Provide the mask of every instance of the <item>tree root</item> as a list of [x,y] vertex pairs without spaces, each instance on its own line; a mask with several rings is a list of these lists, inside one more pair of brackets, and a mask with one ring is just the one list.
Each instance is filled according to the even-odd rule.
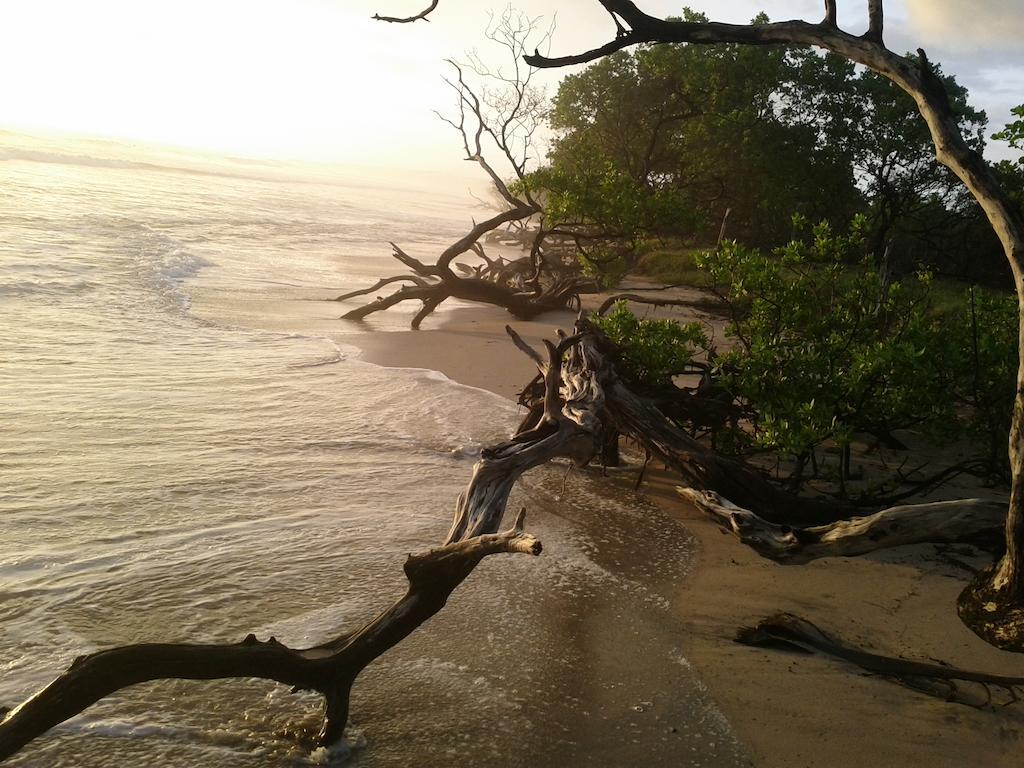
[[[989,709],[1018,702],[1024,689],[1024,677],[1013,677],[963,670],[948,665],[917,662],[872,653],[847,645],[807,620],[789,613],[780,613],[762,620],[755,627],[740,628],[735,638],[738,643],[758,647],[775,647],[803,653],[818,653],[848,662],[862,669],[944,700]],[[961,686],[964,682],[975,685],[983,695],[982,700]],[[998,702],[993,697],[993,689],[1003,692],[1003,700]]]
[[959,595],[957,603],[958,614],[965,625],[981,638],[990,644],[1003,650],[1024,653],[1024,610],[1019,599],[1008,599],[992,586],[992,577],[998,565],[994,565],[975,574],[971,582]]

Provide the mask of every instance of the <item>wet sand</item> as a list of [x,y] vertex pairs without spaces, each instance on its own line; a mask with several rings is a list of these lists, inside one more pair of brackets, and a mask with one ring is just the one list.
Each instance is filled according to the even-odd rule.
[[[1024,764],[1024,702],[992,712],[944,702],[832,660],[743,647],[731,641],[736,629],[781,610],[800,614],[847,641],[876,652],[923,660],[935,660],[998,674],[1024,676],[1024,657],[996,650],[971,634],[956,617],[955,599],[973,569],[985,565],[985,559],[966,547],[912,546],[852,559],[830,558],[802,566],[784,566],[762,559],[674,496],[672,477],[656,469],[639,492],[691,531],[698,545],[697,566],[672,589],[671,606],[685,632],[679,645],[756,766],[768,768],[902,766],[1012,768]],[[534,373],[533,365],[508,342],[503,326],[511,322],[524,338],[535,343],[558,327],[569,328],[573,317],[552,314],[530,323],[514,322],[500,309],[484,307],[452,311],[422,331],[366,332],[345,337],[363,350],[362,359],[382,366],[435,368],[458,382],[512,397]],[[628,471],[611,474],[609,481],[628,493],[635,475]],[[649,658],[645,661],[654,669],[670,660]]]

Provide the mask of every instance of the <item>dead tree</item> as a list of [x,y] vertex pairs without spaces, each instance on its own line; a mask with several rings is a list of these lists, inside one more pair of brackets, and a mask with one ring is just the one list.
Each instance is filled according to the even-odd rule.
[[[598,47],[576,54],[554,57],[538,52],[525,58],[528,63],[541,69],[584,64],[637,44],[709,44],[772,45],[822,48],[879,73],[912,96],[930,132],[938,161],[951,170],[979,203],[1001,243],[1013,275],[1022,313],[1024,309],[1024,223],[982,155],[970,148],[961,133],[947,93],[924,50],[919,49],[916,59],[894,53],[884,43],[883,0],[867,0],[868,29],[863,35],[854,35],[837,26],[837,0],[825,0],[824,20],[815,23],[798,20],[749,25],[660,19],[644,12],[631,0],[596,0],[615,22],[616,36]],[[1024,652],[1024,322],[1020,323],[1018,344],[1020,361],[1009,441],[1011,492],[1005,526],[1006,553],[992,568],[982,572],[961,595],[958,604],[961,619],[983,639],[1003,649]]]
[[[465,159],[480,166],[496,191],[504,210],[473,226],[469,233],[444,250],[433,264],[422,263],[392,243],[394,257],[409,269],[409,273],[383,278],[369,287],[337,296],[339,302],[375,293],[386,285],[405,283],[395,292],[345,313],[343,319],[358,320],[406,301],[421,301],[421,308],[411,321],[414,329],[447,299],[452,298],[501,306],[520,319],[529,319],[548,311],[578,309],[580,292],[597,290],[592,280],[584,279],[577,270],[553,269],[546,259],[545,242],[553,229],[545,220],[543,207],[530,190],[527,169],[536,156],[535,137],[546,118],[547,94],[531,82],[535,71],[523,64],[529,38],[538,22],[507,9],[488,29],[488,38],[505,50],[511,61],[510,70],[489,67],[474,53],[464,63],[448,60],[454,76],[445,79],[456,95],[456,116],[437,115],[456,130],[462,142]],[[533,227],[527,255],[517,260],[492,259],[485,253],[481,238],[511,224]],[[485,144],[510,168],[514,184],[509,183],[485,156]],[[453,261],[465,256],[482,259],[483,265],[473,266]],[[547,46],[553,27],[541,35],[539,47]],[[424,19],[434,6],[417,16]]]

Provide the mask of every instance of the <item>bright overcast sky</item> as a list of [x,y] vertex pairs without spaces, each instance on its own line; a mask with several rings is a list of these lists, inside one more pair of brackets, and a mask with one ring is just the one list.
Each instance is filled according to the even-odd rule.
[[[102,136],[252,156],[425,167],[445,165],[459,153],[455,137],[431,112],[451,103],[440,78],[445,56],[457,56],[479,43],[489,8],[502,9],[506,3],[489,0],[442,0],[430,23],[390,25],[369,20],[373,12],[401,14],[420,10],[423,0],[9,0],[4,3],[0,36],[0,127]],[[921,46],[971,90],[974,104],[988,110],[993,130],[1007,121],[1010,106],[1024,101],[1024,13],[1021,0],[891,0],[887,4],[887,41],[896,51]],[[553,52],[570,52],[606,41],[614,28],[595,0],[517,0],[514,5],[535,16],[559,12]],[[733,2],[691,1],[690,5],[725,21],[746,21],[762,8],[774,19],[821,17],[819,0],[737,0]],[[840,2],[842,23],[853,32],[864,27],[866,0]],[[648,12],[664,15],[679,11],[680,3],[651,0],[639,4]]]

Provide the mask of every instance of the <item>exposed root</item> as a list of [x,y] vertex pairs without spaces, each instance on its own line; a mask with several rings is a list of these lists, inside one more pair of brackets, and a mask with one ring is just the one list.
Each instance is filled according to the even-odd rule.
[[[803,653],[819,653],[848,662],[864,670],[884,677],[938,698],[980,708],[992,708],[1016,703],[1024,689],[1024,677],[1012,677],[959,669],[948,665],[918,662],[871,653],[845,644],[807,620],[789,613],[780,613],[762,620],[754,627],[742,628],[737,632],[736,641],[746,645],[762,647],[778,647]],[[992,690],[1001,691],[1000,701],[995,700]],[[974,690],[963,686],[970,683]]]

